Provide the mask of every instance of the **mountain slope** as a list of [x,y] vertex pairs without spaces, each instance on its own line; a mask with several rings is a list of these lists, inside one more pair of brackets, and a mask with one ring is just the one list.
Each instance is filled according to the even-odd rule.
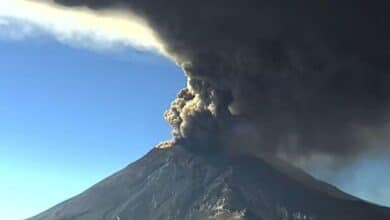
[[157,220],[206,220],[210,219],[225,220],[234,219],[257,220],[340,220],[390,220],[390,211],[385,208],[369,204],[344,193],[303,173],[297,175],[288,168],[286,164],[282,166],[271,163],[272,159],[264,159],[245,157],[239,157],[231,158],[219,156],[194,154],[179,146],[166,149],[154,149],[141,159],[115,174],[102,181],[81,194],[29,219],[30,220],[130,220],[134,219]]

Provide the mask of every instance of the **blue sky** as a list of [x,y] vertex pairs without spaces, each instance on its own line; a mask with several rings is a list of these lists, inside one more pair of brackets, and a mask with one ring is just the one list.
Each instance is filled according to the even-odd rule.
[[[77,48],[64,45],[49,36],[15,41],[0,41],[0,204],[1,219],[18,220],[38,213],[86,189],[100,180],[110,175],[143,155],[157,143],[170,138],[170,129],[162,115],[179,90],[185,86],[185,79],[180,69],[167,59],[155,54],[134,49],[113,50],[104,52]],[[312,171],[314,175],[332,182],[348,192],[378,203],[390,205],[390,179],[383,176],[390,163],[385,157],[379,160],[367,160],[339,171],[338,175],[328,174],[320,170]]]
[[163,113],[175,96],[178,90],[185,86],[184,76],[176,66],[166,59],[154,54],[131,49],[104,53],[65,46],[49,38],[39,39],[34,38],[24,41],[0,41],[0,186],[0,207],[1,219],[14,220],[30,216],[84,190],[103,178],[122,168],[144,154],[159,142],[170,138],[170,128],[163,118]]
[[[66,9],[25,0],[3,1],[0,7],[0,219],[19,220],[38,213],[80,192],[139,158],[159,142],[170,138],[170,129],[162,116],[178,91],[185,86],[185,78],[180,69],[165,57],[156,54],[164,54],[163,45],[144,24],[120,14],[109,14],[105,17],[83,9]],[[366,158],[336,172],[323,170],[311,170],[312,174],[330,182],[350,193],[381,204],[390,206],[390,178],[386,174],[390,166],[388,155],[381,158]],[[47,14],[58,15],[48,18]]]

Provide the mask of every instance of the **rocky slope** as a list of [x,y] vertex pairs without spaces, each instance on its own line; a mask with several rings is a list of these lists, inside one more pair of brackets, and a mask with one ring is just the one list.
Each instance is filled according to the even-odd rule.
[[229,157],[196,154],[188,151],[182,147],[178,146],[167,149],[154,149],[141,159],[102,181],[79,195],[64,202],[28,220],[207,220],[211,219],[220,220],[324,220],[390,220],[390,209],[370,204],[348,195],[329,185],[314,179],[301,171],[273,158]]

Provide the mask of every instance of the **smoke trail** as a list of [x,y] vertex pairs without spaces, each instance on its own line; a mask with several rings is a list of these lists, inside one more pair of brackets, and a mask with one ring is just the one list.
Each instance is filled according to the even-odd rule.
[[375,139],[387,143],[390,103],[390,59],[389,3],[383,0],[366,1],[360,0],[315,0],[311,1],[263,0],[206,0],[193,1],[169,0],[56,0],[63,5],[85,5],[94,9],[120,6],[145,18],[158,33],[168,47],[169,53],[176,58],[188,77],[188,86],[180,92],[165,115],[168,122],[172,125],[175,141],[183,144],[196,151],[216,151],[225,150],[244,153],[272,153],[296,162],[306,160],[318,155],[347,160],[367,152],[388,150],[387,144],[375,146],[369,144]]
[[58,41],[80,47],[101,50],[107,50],[114,49],[119,46],[124,47],[135,47],[144,50],[156,51],[164,54],[164,47],[155,34],[141,19],[128,12],[113,11],[107,10],[97,12],[84,7],[75,8],[71,9],[49,2],[18,0],[5,1],[0,4],[0,38],[18,40],[37,35],[43,32],[54,36]]

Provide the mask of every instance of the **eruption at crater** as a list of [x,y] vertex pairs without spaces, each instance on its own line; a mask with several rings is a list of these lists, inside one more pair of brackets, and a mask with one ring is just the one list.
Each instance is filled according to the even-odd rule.
[[327,157],[342,164],[368,153],[387,151],[390,102],[390,32],[387,27],[389,5],[386,1],[336,0],[289,1],[285,0],[204,0],[194,1],[172,0],[54,0],[66,6],[87,6],[92,10],[119,9],[130,12],[144,19],[157,34],[164,46],[164,52],[182,67],[187,77],[187,87],[181,90],[164,115],[172,127],[173,140],[162,144],[150,152],[146,156],[79,195],[35,216],[30,220],[94,220],[98,219],[199,220],[227,220],[231,219],[252,220],[390,220],[390,209],[371,204],[342,192],[336,188],[313,178],[302,171],[277,158],[281,157],[293,163],[298,163],[315,158]]
[[173,128],[174,142],[183,144],[196,151],[226,151],[235,153],[279,155],[294,163],[319,154],[342,160],[351,159],[367,152],[388,150],[384,147],[373,146],[372,141],[388,143],[386,137],[389,121],[390,88],[389,41],[387,2],[378,0],[368,2],[363,0],[353,1],[320,0],[310,1],[257,0],[233,1],[204,1],[98,0],[55,0],[69,6],[85,5],[95,9],[101,9],[120,6],[145,18],[165,42],[168,51],[182,67],[188,78],[188,86],[180,92],[164,116]]

